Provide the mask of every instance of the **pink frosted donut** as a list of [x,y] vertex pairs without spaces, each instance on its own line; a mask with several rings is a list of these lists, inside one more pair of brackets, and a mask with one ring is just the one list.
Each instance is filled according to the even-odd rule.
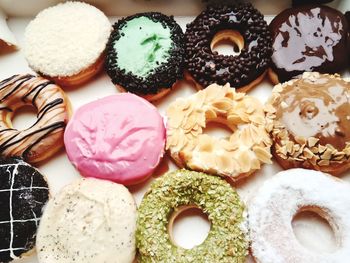
[[[295,263],[299,262],[316,263],[332,263],[349,262],[350,254],[350,184],[337,178],[321,172],[317,171],[302,169],[290,169],[279,173],[265,183],[254,196],[253,200],[248,206],[249,222],[251,242],[251,249],[254,257],[258,263]],[[311,211],[316,213],[326,220],[332,228],[334,232],[337,245],[337,250],[331,253],[316,253],[309,250],[299,243],[293,232],[292,223],[293,218],[299,211]]]
[[94,177],[109,180],[126,185],[131,185],[136,184],[144,180],[150,176],[159,163],[164,152],[165,136],[165,129],[163,120],[155,107],[145,100],[135,95],[126,93],[109,96],[84,105],[77,110],[68,124],[64,136],[64,141],[68,157],[73,164],[81,174],[86,177]]

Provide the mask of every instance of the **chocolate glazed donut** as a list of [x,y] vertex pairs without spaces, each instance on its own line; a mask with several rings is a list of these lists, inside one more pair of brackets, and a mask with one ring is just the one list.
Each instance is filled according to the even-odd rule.
[[[185,61],[187,66],[186,78],[195,82],[197,88],[203,88],[208,86],[213,83],[223,85],[227,83],[241,91],[246,91],[258,83],[262,78],[267,69],[270,62],[272,49],[271,44],[271,37],[263,15],[250,4],[241,3],[234,5],[226,6],[222,5],[210,6],[204,11],[192,22],[188,24],[185,36],[186,42],[186,57]],[[229,40],[237,45],[240,50],[240,54],[236,56],[232,56],[222,55],[212,51],[213,47],[222,40]]]
[[270,25],[273,39],[273,45],[272,66],[269,74],[273,83],[283,82],[303,73],[305,71],[317,71],[323,73],[335,73],[344,69],[348,63],[348,58],[345,54],[349,51],[348,45],[350,40],[348,29],[348,23],[344,15],[337,10],[326,6],[303,6],[301,7],[287,9],[275,17]]

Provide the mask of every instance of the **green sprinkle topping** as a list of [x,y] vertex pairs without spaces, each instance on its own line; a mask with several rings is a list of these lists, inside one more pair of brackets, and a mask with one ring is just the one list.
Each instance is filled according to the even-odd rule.
[[[158,179],[151,185],[151,189],[145,196],[139,208],[136,236],[136,240],[139,251],[139,262],[162,262],[166,263],[199,262],[228,262],[233,263],[244,262],[248,252],[248,243],[247,234],[244,225],[246,221],[244,214],[245,208],[236,191],[224,180],[220,178],[202,173],[183,170],[170,172]],[[201,244],[191,249],[184,249],[173,244],[168,233],[168,221],[172,214],[179,206],[194,205],[201,208],[211,222],[211,229],[205,241]]]

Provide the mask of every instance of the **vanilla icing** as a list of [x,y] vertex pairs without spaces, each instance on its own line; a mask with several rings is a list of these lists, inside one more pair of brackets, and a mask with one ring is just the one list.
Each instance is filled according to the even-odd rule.
[[121,185],[106,181],[90,178],[88,179],[80,179],[67,186],[49,202],[44,212],[39,228],[37,239],[37,249],[39,261],[47,263],[118,263],[129,263],[133,262],[135,255],[136,206],[133,197],[125,187]]

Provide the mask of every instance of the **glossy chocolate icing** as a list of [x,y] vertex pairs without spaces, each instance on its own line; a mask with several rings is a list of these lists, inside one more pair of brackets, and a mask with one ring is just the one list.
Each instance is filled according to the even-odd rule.
[[341,152],[345,147],[347,142],[350,142],[350,83],[338,78],[332,78],[327,75],[320,75],[319,79],[303,79],[297,80],[291,84],[284,87],[280,97],[274,104],[276,108],[276,120],[284,125],[288,129],[291,136],[295,137],[297,136],[305,138],[315,137],[319,139],[320,144],[325,145],[330,144]]
[[344,54],[348,53],[349,34],[347,21],[344,15],[340,12],[332,8],[324,6],[302,6],[302,7],[287,9],[274,18],[270,25],[270,29],[272,33],[273,41],[272,70],[277,73],[280,82],[286,81],[306,71],[317,71],[323,73],[333,73],[338,72],[346,67],[348,62],[348,57]]
[[295,6],[309,4],[322,4],[331,2],[334,0],[292,0],[292,6]]

